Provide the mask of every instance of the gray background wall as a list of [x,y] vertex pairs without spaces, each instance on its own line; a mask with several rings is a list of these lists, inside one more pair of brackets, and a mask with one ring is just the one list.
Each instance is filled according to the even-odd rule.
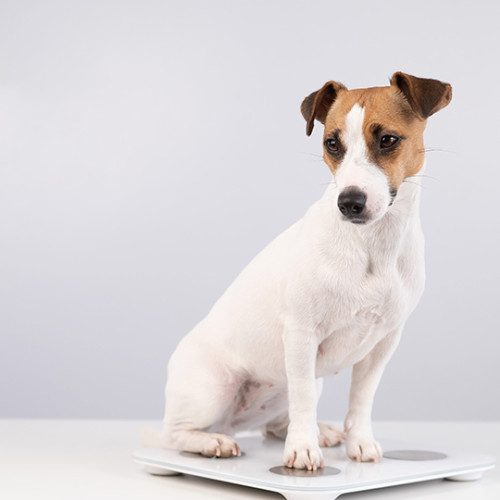
[[[423,187],[423,221],[427,242],[427,286],[424,298],[408,324],[402,342],[383,379],[376,400],[374,416],[380,419],[500,419],[499,325],[499,127],[498,4],[493,1],[346,2],[236,1],[1,1],[0,14],[0,417],[113,417],[162,418],[166,361],[181,337],[202,317],[239,271],[267,242],[297,219],[322,193],[331,177],[321,159],[321,125],[309,139],[299,109],[302,98],[332,78],[352,88],[385,84],[396,69],[453,83],[453,104],[429,121],[425,144],[440,151],[430,152]],[[321,418],[344,418],[350,372],[328,380],[320,407]]]

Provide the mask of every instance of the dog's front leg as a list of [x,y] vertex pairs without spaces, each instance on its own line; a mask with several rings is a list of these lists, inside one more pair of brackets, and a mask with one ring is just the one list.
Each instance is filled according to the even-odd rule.
[[286,466],[303,469],[314,470],[323,466],[322,454],[319,447],[318,438],[319,431],[317,423],[316,409],[317,405],[317,393],[315,369],[318,341],[313,333],[292,330],[287,332],[284,336],[285,363],[288,386],[289,412],[290,423],[288,429],[283,459]]
[[378,462],[382,457],[382,451],[380,446],[373,436],[371,421],[371,414],[374,396],[386,364],[397,346],[400,338],[401,328],[385,336],[370,352],[370,353],[353,367],[351,387],[349,399],[349,410],[345,420],[346,442],[346,452],[350,459],[365,462],[373,461]]

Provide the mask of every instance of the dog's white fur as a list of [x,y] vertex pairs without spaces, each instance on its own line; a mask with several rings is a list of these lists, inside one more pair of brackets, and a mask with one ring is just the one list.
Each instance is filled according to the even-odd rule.
[[[381,459],[381,450],[372,433],[371,412],[374,395],[384,368],[399,341],[401,331],[408,316],[416,305],[424,285],[423,238],[419,217],[420,187],[414,183],[402,183],[395,202],[390,206],[388,180],[380,168],[369,162],[362,130],[364,109],[355,103],[347,117],[345,138],[347,154],[324,196],[309,209],[303,218],[279,236],[250,262],[202,321],[182,340],[169,363],[164,427],[162,445],[212,455],[239,455],[239,447],[229,435],[238,430],[265,426],[266,432],[286,439],[283,462],[290,466],[309,469],[323,466],[320,445],[333,445],[343,440],[342,432],[316,422],[316,408],[321,386],[321,378],[353,365],[349,407],[345,422],[347,454],[353,459],[367,461]],[[344,221],[337,207],[338,194],[345,186],[357,186],[367,192],[367,209],[371,216],[370,224],[358,225]]]

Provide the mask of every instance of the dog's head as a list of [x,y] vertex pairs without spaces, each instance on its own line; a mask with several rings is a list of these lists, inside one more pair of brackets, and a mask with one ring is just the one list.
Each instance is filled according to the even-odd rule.
[[359,224],[368,223],[382,218],[395,199],[403,180],[418,173],[424,162],[423,134],[427,118],[446,106],[451,100],[452,90],[450,85],[436,80],[418,78],[398,71],[391,77],[390,86],[350,90],[340,83],[332,81],[328,82],[319,90],[306,97],[301,106],[302,113],[307,122],[307,135],[312,133],[315,118],[325,125],[323,138],[324,160],[334,175],[339,194],[337,202],[340,216],[345,220]]

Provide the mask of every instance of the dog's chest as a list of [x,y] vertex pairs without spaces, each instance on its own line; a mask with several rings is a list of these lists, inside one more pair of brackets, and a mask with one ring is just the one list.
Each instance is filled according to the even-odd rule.
[[319,327],[320,339],[317,361],[318,376],[322,376],[352,365],[364,358],[383,337],[396,329],[401,327],[418,300],[423,286],[423,263],[413,260],[411,269],[406,269],[404,265],[395,265],[382,273],[368,266],[364,274],[357,272],[350,272],[350,279],[343,278],[323,292],[325,299],[323,306],[325,313]]

